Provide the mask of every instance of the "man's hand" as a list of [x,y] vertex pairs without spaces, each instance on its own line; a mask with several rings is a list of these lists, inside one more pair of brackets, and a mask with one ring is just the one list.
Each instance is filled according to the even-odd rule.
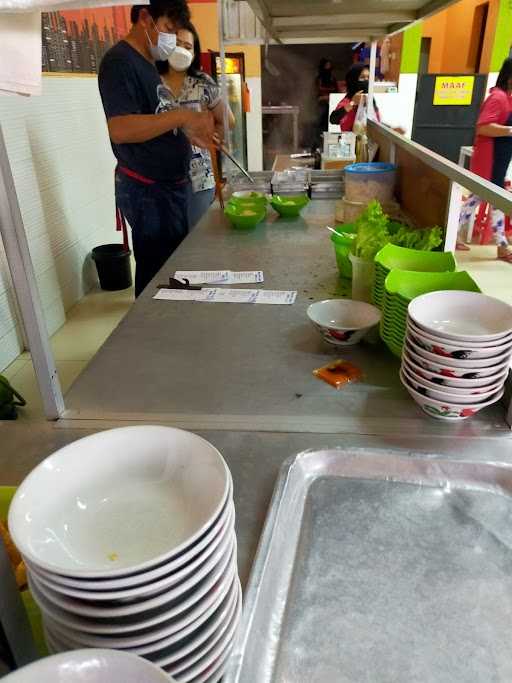
[[189,110],[187,115],[185,124],[182,129],[189,139],[192,145],[202,148],[210,148],[214,142],[214,138],[215,128],[213,116],[210,111],[202,112],[198,112]]

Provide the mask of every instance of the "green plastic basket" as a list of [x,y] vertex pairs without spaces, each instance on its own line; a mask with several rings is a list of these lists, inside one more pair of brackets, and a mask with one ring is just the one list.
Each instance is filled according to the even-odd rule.
[[374,302],[382,311],[384,283],[391,270],[397,269],[405,271],[430,272],[454,272],[456,268],[456,263],[452,252],[431,252],[411,249],[394,245],[389,243],[375,255],[375,283],[372,298]]
[[357,227],[353,224],[345,224],[342,226],[336,226],[337,234],[331,233],[331,241],[334,247],[337,264],[341,277],[352,279],[352,264],[349,258],[352,245],[357,235]]
[[396,295],[405,302],[409,303],[413,299],[420,295],[435,291],[444,290],[460,290],[464,291],[481,292],[476,283],[466,271],[454,272],[421,272],[398,270],[392,270],[386,279],[385,285],[387,293],[392,295]]
[[456,268],[455,258],[451,252],[444,252],[424,251],[406,248],[391,244],[388,244],[380,250],[375,257],[376,262],[383,266],[386,270],[390,271],[396,269],[411,271],[430,272],[454,272]]

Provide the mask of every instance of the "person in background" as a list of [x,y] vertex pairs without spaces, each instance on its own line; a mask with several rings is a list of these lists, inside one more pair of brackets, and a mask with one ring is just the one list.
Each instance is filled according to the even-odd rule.
[[169,59],[176,46],[176,31],[190,20],[190,11],[186,0],[151,0],[150,5],[134,5],[131,12],[132,27],[128,35],[108,51],[101,62],[98,78],[100,93],[107,121],[112,148],[118,162],[115,175],[115,195],[117,208],[131,226],[133,250],[136,262],[135,295],[139,296],[187,234],[189,229],[188,208],[191,143],[200,147],[208,147],[213,144],[214,124],[211,113],[182,108],[168,111],[161,99],[163,85],[155,66],[155,61]]
[[320,140],[321,134],[328,130],[329,100],[330,94],[338,92],[338,87],[336,79],[333,72],[333,68],[331,60],[327,58],[322,58],[319,63],[318,72],[316,80],[316,85],[318,109],[318,115],[316,137],[316,145],[318,145]]
[[[349,132],[353,130],[355,120],[358,107],[361,101],[368,93],[369,77],[369,67],[363,64],[356,64],[351,67],[346,76],[346,95],[339,103],[334,111],[330,114],[330,123],[334,125],[339,124],[342,132]],[[380,122],[380,113],[374,100],[374,109],[376,117]]]
[[[155,64],[164,84],[160,97],[161,101],[165,102],[165,109],[169,111],[184,108],[200,111],[211,111],[215,121],[216,140],[222,140],[224,136],[224,108],[220,94],[220,88],[210,76],[201,71],[200,57],[201,53],[200,39],[195,28],[191,22],[186,22],[177,32],[177,46],[167,61],[159,61]],[[215,193],[215,181],[210,150],[193,146],[190,167],[191,189],[188,205],[190,229],[194,227],[213,202]],[[235,123],[234,116],[228,108],[228,122],[231,129]]]
[[[476,127],[476,135],[470,169],[475,174],[504,188],[506,174],[512,158],[512,58],[507,58],[503,64],[497,79],[496,87],[492,88],[489,96],[482,105]],[[497,258],[512,264],[512,253],[505,231],[505,218],[502,211],[489,207],[492,212],[492,227],[494,239],[497,246]],[[468,226],[482,200],[472,193],[466,198],[461,211],[459,222],[459,233]],[[458,241],[457,248],[463,250],[470,248]]]

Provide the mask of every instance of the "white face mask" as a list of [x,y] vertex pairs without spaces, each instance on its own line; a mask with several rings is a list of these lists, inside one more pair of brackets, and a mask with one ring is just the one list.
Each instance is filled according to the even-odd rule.
[[168,59],[170,65],[175,71],[182,72],[187,70],[190,66],[193,60],[193,56],[191,52],[185,48],[180,46],[177,46]]
[[176,34],[166,33],[160,31],[159,32],[153,20],[153,25],[158,32],[157,45],[154,45],[151,41],[147,32],[146,35],[149,44],[149,48],[152,58],[156,61],[164,61],[168,59],[176,48]]

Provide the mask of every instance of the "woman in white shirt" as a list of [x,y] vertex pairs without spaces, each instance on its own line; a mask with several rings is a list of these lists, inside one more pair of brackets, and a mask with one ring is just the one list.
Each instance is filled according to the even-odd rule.
[[[177,47],[167,61],[155,63],[161,76],[163,85],[159,95],[162,110],[170,110],[180,108],[190,108],[196,110],[210,110],[213,114],[218,138],[222,140],[224,131],[224,108],[221,98],[219,85],[207,74],[201,71],[200,58],[201,50],[199,37],[192,22],[177,31]],[[194,227],[213,202],[215,193],[215,181],[210,150],[192,147],[192,157],[190,167],[190,174],[192,189],[189,205],[189,215],[190,229]],[[232,112],[228,111],[229,126],[233,127],[235,122]]]

